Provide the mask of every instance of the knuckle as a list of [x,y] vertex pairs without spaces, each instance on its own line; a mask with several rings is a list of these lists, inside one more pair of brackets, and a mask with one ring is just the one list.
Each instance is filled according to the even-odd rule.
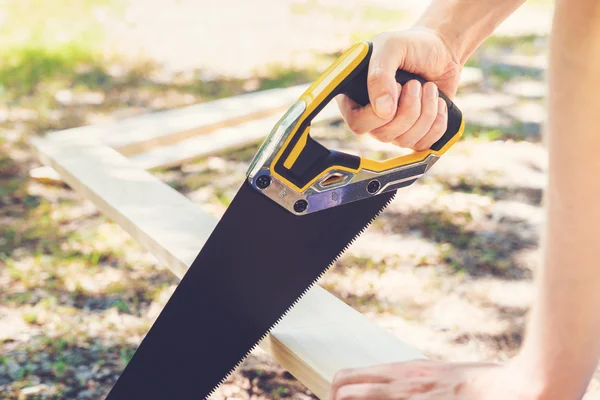
[[413,118],[408,118],[407,116],[401,115],[402,116],[397,116],[396,122],[394,125],[394,131],[395,137],[400,137],[398,136],[404,135],[410,131],[417,119],[417,118],[411,119]]
[[402,118],[402,123],[403,131],[407,131],[411,129],[416,123],[420,116],[420,110],[413,108],[408,108],[402,111],[398,116]]
[[390,398],[389,388],[388,390],[382,389],[381,386],[377,386],[373,385],[366,390],[366,398],[369,399],[373,399]]
[[374,46],[381,46],[385,45],[388,41],[388,40],[394,36],[391,32],[383,32],[374,36],[373,40],[372,41]]
[[424,151],[428,149],[431,145],[433,143],[429,143],[430,141],[428,140],[426,141],[421,141],[414,145],[413,149],[416,151]]
[[408,98],[403,101],[401,101],[401,105],[398,109],[397,115],[410,122],[411,127],[414,123],[419,117],[421,113],[421,107],[420,102],[413,99],[408,99]]
[[424,90],[428,90],[430,87],[437,88],[437,85],[434,83],[429,81],[423,84],[423,88]]
[[357,400],[358,398],[350,389],[346,387],[341,387],[338,391],[335,397],[335,400]]
[[432,125],[435,119],[436,120],[438,113],[436,107],[432,105],[427,106],[429,107],[423,107],[421,113],[421,117],[427,119]]
[[335,100],[341,113],[344,114],[346,110],[348,107],[348,99],[346,95],[340,94],[342,95],[339,95],[335,96]]
[[447,129],[447,120],[444,118],[437,118],[434,122],[432,126],[431,131],[437,135],[442,135]]
[[361,135],[365,133],[364,129],[362,128],[360,123],[358,122],[356,118],[348,118],[347,123],[349,129],[354,133],[358,135]]
[[367,84],[370,85],[376,85],[383,81],[385,78],[385,71],[380,65],[374,64],[371,68],[368,73],[367,80]]
[[392,142],[398,146],[405,148],[411,148],[414,143],[413,142],[408,140],[407,135],[403,135],[393,140],[395,141]]
[[370,132],[373,137],[382,142],[387,143],[391,142],[396,134],[390,130],[388,129],[379,128],[375,129]]
[[353,370],[351,369],[341,369],[334,375],[333,382],[334,385],[345,380],[347,377],[351,376]]
[[[432,128],[435,123],[436,118],[438,114],[434,111],[436,110],[423,109],[420,114],[419,119],[419,123],[423,126],[428,130]],[[428,126],[429,129],[427,129]]]
[[371,387],[362,388],[358,391],[350,385],[348,386],[344,386],[339,389],[338,390],[335,397],[335,400],[360,400],[369,399],[382,398],[382,393],[377,386],[372,385]]

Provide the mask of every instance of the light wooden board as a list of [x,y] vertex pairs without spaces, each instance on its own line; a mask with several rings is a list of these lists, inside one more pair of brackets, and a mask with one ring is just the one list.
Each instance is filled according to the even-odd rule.
[[[131,117],[111,123],[78,127],[52,133],[57,138],[65,138],[85,137],[91,140],[96,140],[116,149],[122,154],[130,156],[140,154],[137,164],[148,169],[179,164],[190,159],[216,153],[231,148],[241,147],[248,143],[253,143],[260,139],[250,133],[247,138],[237,132],[233,137],[223,136],[220,129],[227,133],[229,127],[255,120],[265,120],[260,128],[265,129],[267,121],[275,123],[286,109],[308,88],[308,84],[291,87],[261,91],[180,108]],[[29,173],[30,178],[46,184],[62,184],[60,177],[49,165],[32,169]],[[174,160],[180,153],[183,159],[178,162]],[[194,138],[205,133],[206,137]],[[185,154],[197,152],[195,156]],[[187,143],[178,144],[181,140]],[[166,150],[160,149],[166,146]]]
[[180,108],[152,113],[124,119],[108,124],[92,125],[70,129],[54,133],[61,136],[69,136],[80,135],[99,140],[123,154],[130,155],[149,150],[155,147],[169,144],[189,137],[271,114],[284,111],[305,91],[308,85],[299,85],[294,87],[260,91],[198,104]]
[[60,175],[50,166],[44,165],[45,166],[35,167],[29,171],[29,177],[39,182],[47,184],[63,184],[62,179]]
[[[193,160],[261,142],[266,137],[282,116],[278,114],[246,122],[239,125],[224,128],[208,133],[196,136],[165,146],[155,148],[146,152],[130,156],[130,160],[138,167],[149,170],[180,165]],[[340,117],[339,111],[335,103],[329,103],[317,116],[313,121],[314,124],[332,120]]]
[[[204,213],[197,205],[147,172],[137,167],[116,151],[96,141],[83,138],[67,138],[51,135],[46,139],[37,139],[33,142],[42,159],[53,167],[69,185],[91,201],[104,213],[121,226],[179,277],[183,275],[216,225],[217,219]],[[320,287],[314,286],[260,345],[320,398],[325,398],[333,376],[341,368],[364,366],[388,362],[424,358],[421,354],[376,325]]]
[[[281,117],[279,113],[229,127],[221,128],[215,131],[191,137],[166,146],[156,147],[145,152],[128,156],[132,164],[139,168],[149,170],[177,166],[200,158],[257,143],[264,139]],[[47,184],[62,184],[62,180],[59,174],[50,166],[44,166],[31,169],[28,175],[35,180]],[[339,118],[339,112],[335,104],[330,104],[315,118],[314,123],[320,123]],[[69,135],[53,135],[60,136],[63,140],[67,138],[76,137],[76,130],[70,130]]]

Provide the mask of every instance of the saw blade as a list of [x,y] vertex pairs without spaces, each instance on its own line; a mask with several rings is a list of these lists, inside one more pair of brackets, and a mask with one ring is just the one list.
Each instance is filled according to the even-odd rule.
[[245,182],[144,339],[108,396],[109,400],[197,399],[209,397],[270,330],[385,207],[393,198],[395,191],[307,215],[297,216],[284,209]]

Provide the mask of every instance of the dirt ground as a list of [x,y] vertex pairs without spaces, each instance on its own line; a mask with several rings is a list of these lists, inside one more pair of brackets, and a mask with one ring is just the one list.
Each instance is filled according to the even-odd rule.
[[[342,49],[355,40],[368,39],[378,31],[410,26],[424,5],[420,1],[369,1],[295,1],[213,2],[152,0],[119,3],[118,7],[94,6],[90,15],[105,28],[104,51],[122,56],[103,59],[101,64],[79,66],[51,81],[42,81],[29,92],[16,91],[9,82],[1,86],[0,119],[0,399],[99,399],[108,392],[178,281],[115,224],[97,212],[94,206],[66,187],[40,184],[27,178],[29,169],[39,164],[26,140],[47,131],[111,120],[260,89],[309,81]],[[515,354],[521,344],[525,320],[534,295],[533,278],[536,273],[546,161],[541,139],[547,35],[551,12],[546,2],[536,1],[505,23],[468,64],[483,70],[484,80],[461,91],[456,102],[463,110],[468,124],[464,139],[418,183],[398,193],[397,198],[324,277],[319,284],[393,334],[433,359],[460,361],[505,361]],[[257,147],[253,146],[155,173],[158,177],[216,216],[224,213]],[[265,354],[256,350],[218,391],[216,399],[307,399],[315,396]],[[375,158],[390,158],[397,150],[365,137],[355,137],[339,121],[314,128],[314,133],[332,147]],[[600,386],[594,381],[591,393]]]

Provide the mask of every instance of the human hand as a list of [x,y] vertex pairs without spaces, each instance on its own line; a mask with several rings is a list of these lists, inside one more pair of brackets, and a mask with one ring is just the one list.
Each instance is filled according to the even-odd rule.
[[337,373],[333,381],[329,399],[334,400],[509,400],[539,400],[540,386],[527,379],[512,366],[503,366],[492,364],[465,363],[455,364],[419,360],[410,362],[389,364],[363,368],[342,370]]
[[[362,107],[343,94],[336,97],[342,116],[352,131],[357,134],[371,133],[374,137],[383,142],[391,142],[401,147],[413,149],[419,151],[427,149],[445,133],[447,124],[447,105],[438,95],[438,88],[452,99],[457,91],[462,66],[455,61],[455,57],[439,34],[432,30],[423,28],[415,28],[408,31],[384,33],[376,36],[373,41],[373,52],[370,59],[367,82],[370,104]],[[414,79],[402,86],[395,81],[395,74],[398,68],[421,76],[429,81],[424,86]]]

